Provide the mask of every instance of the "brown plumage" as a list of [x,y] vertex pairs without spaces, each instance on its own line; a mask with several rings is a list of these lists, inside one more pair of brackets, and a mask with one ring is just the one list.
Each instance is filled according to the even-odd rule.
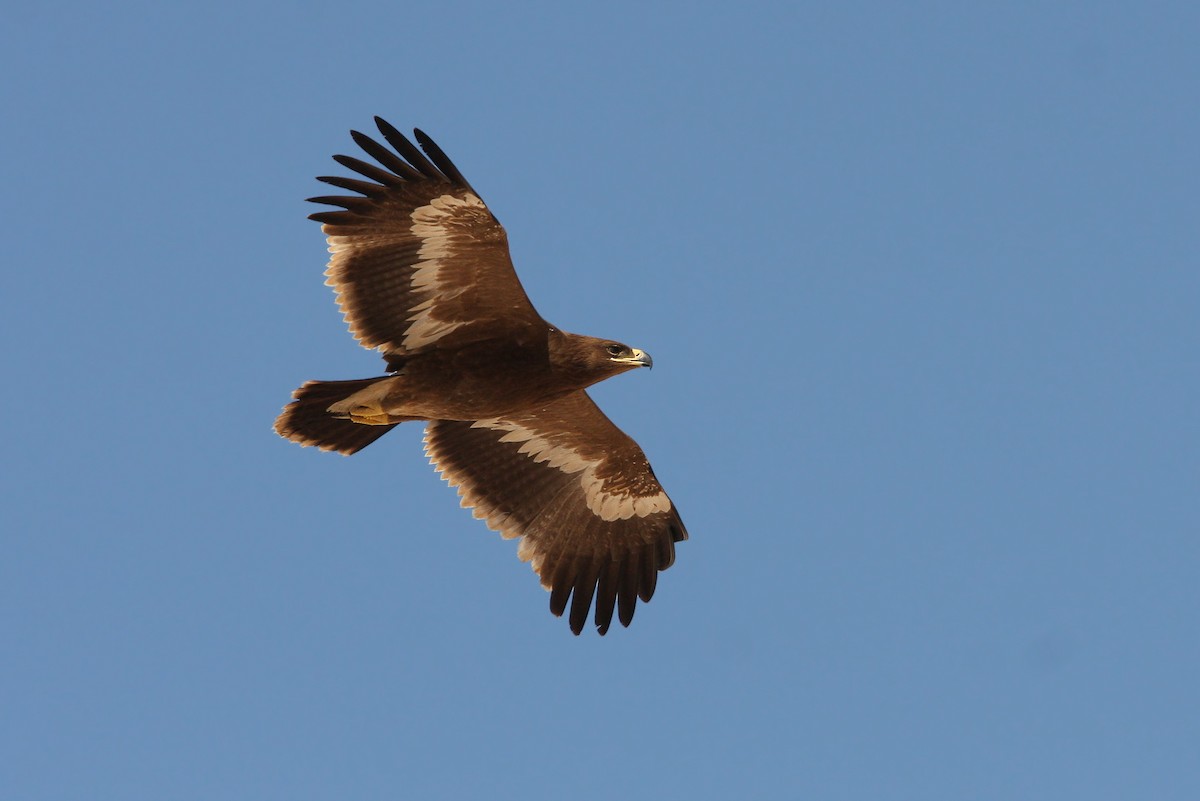
[[353,336],[365,347],[381,351],[388,375],[348,381],[308,381],[274,423],[279,435],[302,444],[351,455],[408,419],[428,421],[425,439],[429,459],[475,514],[506,538],[521,538],[518,554],[539,574],[555,615],[568,614],[572,631],[580,634],[595,597],[595,626],[604,635],[614,614],[628,627],[638,598],[650,600],[660,571],[673,564],[675,543],[688,538],[683,523],[637,444],[610,421],[583,390],[605,378],[652,363],[647,353],[615,341],[560,332],[540,317],[525,294],[511,262],[504,229],[445,154],[420,130],[414,132],[420,148],[379,117],[378,129],[395,151],[354,130],[351,137],[379,166],[339,154],[334,160],[365,178],[319,177],[320,181],[358,194],[310,199],[340,209],[312,214],[327,236],[332,255],[326,273]]

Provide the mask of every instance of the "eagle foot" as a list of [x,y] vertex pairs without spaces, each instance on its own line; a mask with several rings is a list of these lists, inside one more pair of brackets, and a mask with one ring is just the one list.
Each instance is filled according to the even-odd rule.
[[[352,422],[367,425],[392,425],[404,419],[405,418],[393,418],[385,412],[380,411],[376,413],[351,413],[343,417],[343,419],[348,419]],[[371,411],[369,410],[362,410],[365,412]]]

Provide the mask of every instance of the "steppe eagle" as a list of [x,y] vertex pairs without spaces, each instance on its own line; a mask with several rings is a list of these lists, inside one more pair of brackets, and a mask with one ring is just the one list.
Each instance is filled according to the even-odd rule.
[[340,154],[333,159],[361,177],[323,176],[317,180],[354,194],[310,198],[314,202],[340,208],[310,215],[321,224],[332,254],[326,274],[352,335],[365,347],[381,352],[388,374],[359,380],[309,381],[297,390],[274,424],[277,434],[304,445],[352,455],[403,421],[426,420],[425,449],[431,462],[478,518],[506,538],[520,538],[518,557],[529,562],[550,594],[551,613],[561,617],[570,603],[569,623],[575,635],[582,631],[594,598],[594,623],[601,635],[607,632],[615,610],[623,626],[631,623],[637,599],[651,600],[659,572],[674,563],[675,543],[687,538],[686,528],[639,446],[602,413],[584,389],[610,376],[651,364],[649,354],[616,341],[567,333],[547,323],[535,310],[514,272],[503,227],[444,152],[420,130],[414,131],[420,150],[391,125],[376,116],[377,129],[394,150],[355,130],[351,137],[378,165]]

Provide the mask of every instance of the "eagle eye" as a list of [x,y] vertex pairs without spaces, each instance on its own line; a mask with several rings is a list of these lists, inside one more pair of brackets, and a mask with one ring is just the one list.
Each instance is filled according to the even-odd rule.
[[612,356],[618,356],[622,354],[625,350],[622,345],[616,344],[609,344],[606,348],[607,352]]

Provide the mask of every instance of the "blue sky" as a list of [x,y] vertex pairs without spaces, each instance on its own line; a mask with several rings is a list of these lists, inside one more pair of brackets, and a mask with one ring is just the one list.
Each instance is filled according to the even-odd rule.
[[[0,562],[0,785],[9,799],[261,799],[453,798],[1194,799],[1200,796],[1200,501],[1200,325],[1199,11],[1189,3],[631,4],[133,4],[29,4],[7,12],[0,40],[7,271],[3,303],[4,555]],[[325,247],[304,200],[375,114],[434,135],[507,227],[521,280],[544,317],[569,330],[618,338],[652,352],[657,367],[600,385],[594,397],[644,447],[692,533],[631,628],[573,638],[512,544],[472,520],[423,459],[420,427],[406,425],[352,459],[301,449],[272,435],[272,418],[301,380],[373,375],[382,363],[353,344],[322,281]]]

